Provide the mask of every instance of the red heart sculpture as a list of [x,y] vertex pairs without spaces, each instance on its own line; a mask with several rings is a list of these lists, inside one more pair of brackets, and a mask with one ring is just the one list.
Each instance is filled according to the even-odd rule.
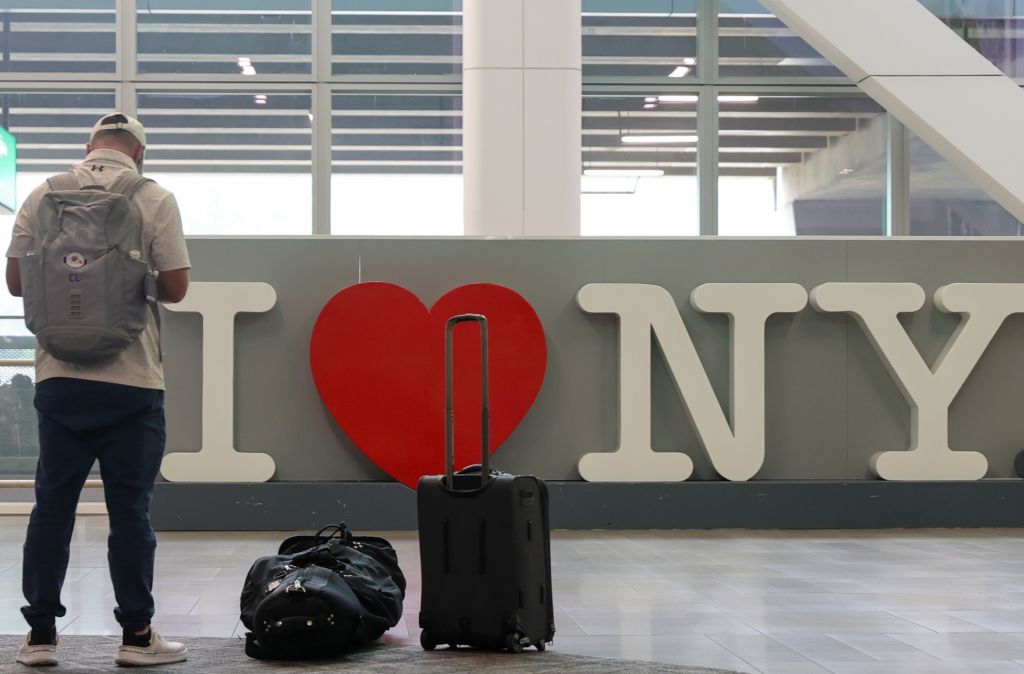
[[[414,489],[420,476],[444,472],[444,334],[447,318],[460,313],[481,313],[488,318],[491,429],[489,448],[492,453],[522,420],[538,393],[546,367],[546,348],[543,328],[533,308],[514,290],[493,284],[470,284],[451,290],[428,310],[418,297],[402,287],[390,283],[372,282],[355,285],[338,292],[323,308],[314,326],[310,348],[311,369],[319,394],[339,426],[374,463],[400,482]],[[479,329],[475,323],[458,324],[453,338],[454,364],[456,468],[480,462],[482,439]]]

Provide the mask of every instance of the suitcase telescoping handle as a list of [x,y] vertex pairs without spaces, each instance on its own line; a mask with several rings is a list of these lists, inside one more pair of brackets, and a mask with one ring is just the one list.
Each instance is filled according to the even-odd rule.
[[489,410],[488,377],[488,334],[486,317],[479,314],[462,314],[451,317],[446,323],[445,346],[445,361],[446,423],[445,430],[446,452],[446,476],[448,489],[454,489],[454,417],[453,384],[453,333],[456,325],[463,322],[477,322],[480,326],[481,348],[482,402],[482,414],[481,418],[482,432],[481,489],[490,478],[489,451]]

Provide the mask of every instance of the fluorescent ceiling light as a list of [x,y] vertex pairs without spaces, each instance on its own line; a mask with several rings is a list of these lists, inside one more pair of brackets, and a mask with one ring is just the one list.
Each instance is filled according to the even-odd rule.
[[696,59],[692,57],[688,57],[683,59],[683,64],[691,67],[696,65]]
[[237,62],[243,76],[244,75],[251,76],[256,74],[256,71],[252,64],[250,57],[238,57]]
[[645,103],[643,106],[644,109],[653,109],[657,108],[657,104],[655,103]]
[[[677,104],[689,104],[698,102],[698,95],[694,94],[687,94],[685,95],[661,95],[657,97],[660,103]],[[718,95],[718,101],[725,103],[755,103],[760,100],[758,96],[750,95],[726,95]]]
[[782,58],[777,65],[781,67],[803,67],[826,66],[830,66],[832,65],[827,59],[819,57],[811,58],[799,58],[790,57],[786,58]]
[[656,134],[652,135],[623,135],[621,139],[623,143],[632,144],[673,144],[696,143],[698,139],[696,135],[681,135]]
[[649,96],[644,98],[644,102],[647,103],[657,103],[658,101],[658,97],[656,96]]
[[682,78],[687,76],[691,72],[691,68],[686,66],[677,66],[667,77],[674,78]]
[[662,103],[696,103],[698,100],[698,96],[694,94],[688,94],[686,95],[664,95],[658,96],[658,101]]
[[664,170],[658,169],[584,169],[583,175],[591,177],[649,177],[647,176],[655,177],[664,175]]

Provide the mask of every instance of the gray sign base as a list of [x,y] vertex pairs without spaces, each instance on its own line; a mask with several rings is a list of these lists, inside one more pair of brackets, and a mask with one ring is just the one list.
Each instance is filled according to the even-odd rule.
[[[555,529],[839,529],[1024,527],[1024,479],[992,479],[973,482],[787,481],[647,483],[591,483],[576,481],[549,481],[551,526]],[[409,530],[417,528],[415,492],[401,484],[384,482],[271,482],[255,484],[158,483],[150,512],[156,530],[274,531],[279,530],[311,530],[344,520],[355,532]]]

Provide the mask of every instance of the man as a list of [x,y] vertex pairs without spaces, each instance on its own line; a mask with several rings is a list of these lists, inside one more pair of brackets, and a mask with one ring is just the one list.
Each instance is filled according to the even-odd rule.
[[[15,660],[26,665],[56,665],[56,618],[67,613],[59,597],[69,561],[69,549],[79,495],[94,461],[99,462],[109,520],[108,561],[117,604],[114,613],[123,630],[123,642],[115,661],[123,665],[149,665],[183,661],[187,656],[185,645],[164,640],[149,624],[154,612],[152,588],[156,540],[149,521],[149,506],[165,445],[164,385],[157,323],[151,314],[146,327],[131,344],[112,359],[89,365],[64,362],[37,347],[35,404],[39,420],[40,455],[36,472],[35,501],[24,546],[23,589],[28,604],[21,609],[31,629]],[[157,274],[157,299],[173,303],[184,299],[189,283],[189,262],[176,201],[170,192],[147,180],[130,198],[142,217],[142,257]],[[92,129],[85,160],[71,169],[80,186],[99,185],[108,188],[123,174],[141,174],[146,141],[144,128],[137,120],[119,112],[102,117]],[[23,295],[18,259],[35,250],[39,227],[38,207],[49,187],[46,182],[30,194],[16,216],[5,277],[12,296]]]

